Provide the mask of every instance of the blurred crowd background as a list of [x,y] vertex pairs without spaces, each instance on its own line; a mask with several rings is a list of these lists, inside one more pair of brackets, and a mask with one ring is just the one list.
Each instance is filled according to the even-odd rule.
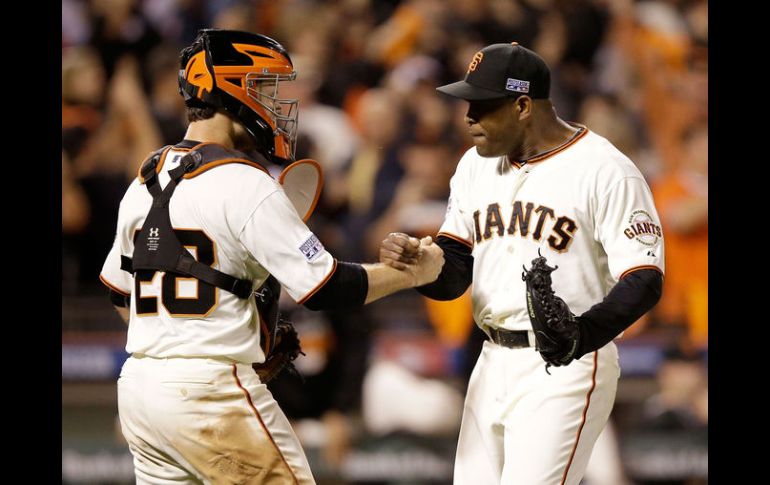
[[[706,0],[62,0],[62,483],[133,483],[132,464],[117,421],[115,380],[125,357],[125,327],[114,311],[97,276],[114,237],[119,201],[146,155],[157,147],[182,140],[185,130],[184,105],[177,89],[178,53],[203,26],[245,30],[273,36],[288,49],[298,74],[296,82],[282,85],[282,97],[300,99],[298,158],[318,159],[326,173],[322,197],[309,225],[337,259],[371,263],[385,234],[397,230],[419,236],[436,234],[445,214],[449,180],[462,153],[472,145],[462,121],[467,104],[437,95],[434,87],[463,78],[472,54],[487,44],[516,41],[542,55],[552,68],[552,99],[560,118],[581,123],[608,139],[637,164],[653,190],[666,242],[666,278],[662,302],[617,340],[623,374],[610,424],[597,445],[584,484],[707,484],[708,364],[708,8]],[[451,302],[434,302],[407,290],[355,311],[314,313],[282,298],[282,311],[297,326],[306,354],[296,362],[306,382],[286,374],[269,386],[297,429],[320,484],[449,484],[465,387],[484,335],[472,322],[469,293]]]

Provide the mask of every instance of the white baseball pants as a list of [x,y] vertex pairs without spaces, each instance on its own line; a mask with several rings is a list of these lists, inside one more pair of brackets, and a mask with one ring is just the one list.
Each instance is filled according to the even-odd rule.
[[315,483],[303,450],[287,419],[270,393],[249,365],[202,358],[186,358],[160,359],[130,357],[124,365],[118,383],[119,412],[122,430],[133,455],[137,484],[222,484],[227,483],[277,485]]
[[578,485],[583,475],[594,444],[607,421],[614,402],[620,370],[616,345],[611,342],[598,351],[590,353],[566,366],[549,368],[550,376],[545,371],[545,363],[534,347],[511,349],[486,341],[469,381],[455,462],[454,485]]

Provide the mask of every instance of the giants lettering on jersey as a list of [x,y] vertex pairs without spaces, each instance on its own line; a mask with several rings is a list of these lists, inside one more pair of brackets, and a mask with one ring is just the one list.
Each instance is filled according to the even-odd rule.
[[485,210],[476,210],[473,214],[476,243],[480,243],[496,236],[501,237],[506,235],[524,237],[529,237],[538,242],[545,236],[550,247],[554,250],[560,252],[566,251],[574,237],[577,226],[576,222],[567,216],[557,215],[553,209],[542,205],[535,206],[532,202],[516,201],[512,202],[512,210],[511,217],[506,221],[501,214],[500,204],[496,203],[489,204]]
[[642,244],[652,247],[656,245],[662,236],[662,232],[660,226],[654,222],[650,214],[646,211],[642,209],[637,209],[632,212],[628,219],[628,226],[624,229],[624,233],[628,239],[635,239]]

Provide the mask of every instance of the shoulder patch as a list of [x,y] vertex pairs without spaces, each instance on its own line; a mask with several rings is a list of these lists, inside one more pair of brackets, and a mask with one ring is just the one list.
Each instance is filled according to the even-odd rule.
[[658,223],[654,221],[648,212],[642,209],[638,209],[631,212],[627,220],[627,224],[623,232],[628,239],[634,239],[645,246],[652,247],[656,245],[659,241],[663,237],[661,227]]
[[302,252],[308,262],[314,261],[324,250],[324,248],[322,244],[314,234],[310,234],[312,235],[299,246],[300,251]]

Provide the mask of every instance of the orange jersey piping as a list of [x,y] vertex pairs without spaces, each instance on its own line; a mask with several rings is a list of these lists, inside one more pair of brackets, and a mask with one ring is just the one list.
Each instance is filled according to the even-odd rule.
[[572,463],[574,458],[581,434],[585,424],[587,416],[587,412],[590,405],[591,396],[596,386],[596,376],[598,368],[598,350],[594,352],[594,366],[592,374],[592,384],[586,396],[586,403],[583,410],[581,423],[578,429],[576,439],[567,464],[564,474],[562,478],[561,485],[565,484]]
[[467,240],[458,236],[445,232],[442,231],[437,234],[437,238],[439,236],[444,236],[454,240],[463,244],[467,246],[471,249],[473,249],[473,244]]
[[303,304],[310,298],[326,284],[332,276],[336,270],[337,265],[337,261],[335,258],[333,261],[333,266],[331,270],[323,280],[300,300],[297,303],[301,305]]
[[572,146],[586,135],[589,131],[585,126],[578,124],[572,124],[582,130],[578,132],[572,138],[562,145],[552,150],[522,161],[512,161],[511,163],[517,168],[521,168],[525,163],[527,164],[538,163],[554,156]]
[[298,483],[297,479],[292,468],[289,465],[280,449],[274,440],[270,432],[264,423],[259,412],[254,405],[249,392],[243,387],[237,375],[237,365],[232,363],[233,371],[233,376],[236,381],[236,385],[242,390],[246,397],[249,405],[257,418],[261,426],[267,435],[281,458],[282,461],[286,466],[293,478],[295,483]]
[[647,269],[653,269],[659,272],[663,275],[663,271],[658,267],[653,265],[644,265],[640,266],[634,267],[623,272],[619,278],[619,280],[636,271]]
[[112,284],[107,280],[100,274],[99,277],[100,281],[106,286],[110,289],[126,297],[130,297],[130,293],[128,293],[120,289],[116,286]]

